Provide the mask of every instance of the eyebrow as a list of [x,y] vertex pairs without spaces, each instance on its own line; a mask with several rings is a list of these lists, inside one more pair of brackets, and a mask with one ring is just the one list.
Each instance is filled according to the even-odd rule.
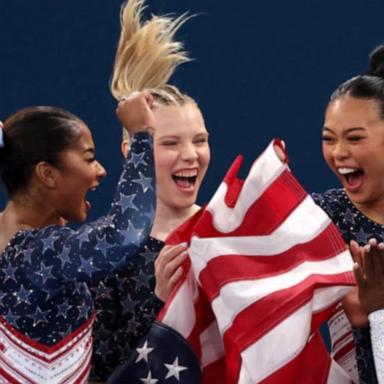
[[164,135],[159,137],[158,138],[158,139],[169,138],[177,138],[180,136],[174,135]]
[[[157,138],[160,140],[161,139],[177,139],[181,137],[181,135],[164,135]],[[208,132],[199,132],[201,133],[197,133],[192,137],[205,136],[209,136]]]
[[195,137],[200,136],[204,136],[208,137],[209,135],[209,133],[207,132],[199,132],[201,133],[197,133],[195,136]]
[[82,152],[86,153],[89,152],[93,154],[95,153],[95,149],[90,147],[91,148],[87,148]]
[[[352,127],[347,129],[342,133],[346,134],[357,131],[366,131],[366,128],[362,127]],[[331,128],[324,126],[323,129],[323,131],[327,131],[333,133],[333,130]]]

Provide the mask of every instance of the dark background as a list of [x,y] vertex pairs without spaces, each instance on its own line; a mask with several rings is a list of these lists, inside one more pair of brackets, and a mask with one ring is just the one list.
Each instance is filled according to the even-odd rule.
[[[322,158],[320,135],[324,110],[330,94],[339,83],[354,75],[366,71],[369,51],[384,40],[384,3],[380,0],[263,1],[175,0],[148,0],[148,13],[190,12],[199,14],[185,25],[178,35],[195,60],[179,68],[172,81],[197,100],[205,116],[207,127],[211,134],[212,162],[199,199],[203,203],[211,196],[234,157],[243,152],[247,160],[242,172],[244,176],[251,162],[273,137],[281,137],[286,140],[293,170],[308,191],[321,191],[337,185],[337,181],[327,168]],[[41,104],[61,106],[77,114],[86,121],[93,131],[99,158],[109,172],[109,176],[96,193],[91,196],[93,207],[91,218],[102,214],[112,196],[121,161],[119,146],[121,130],[115,115],[115,102],[108,89],[120,29],[119,20],[120,0],[0,0],[0,120],[22,107]],[[5,200],[3,195],[0,201],[1,207]]]

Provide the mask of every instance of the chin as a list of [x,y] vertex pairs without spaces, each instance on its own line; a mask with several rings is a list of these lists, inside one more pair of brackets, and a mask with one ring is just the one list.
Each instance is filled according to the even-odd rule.
[[78,223],[82,223],[85,222],[87,218],[87,214],[85,213],[79,213],[75,215],[70,215],[66,216],[66,220],[68,220],[68,222]]
[[369,200],[366,195],[365,195],[360,192],[351,192],[347,190],[345,190],[347,194],[347,195],[352,202],[352,203],[357,204],[366,204]]
[[82,223],[86,221],[88,216],[86,212],[85,214],[84,214],[79,217],[77,222]]
[[170,202],[170,206],[172,206],[177,209],[185,209],[189,208],[195,204],[196,202],[196,198],[192,198],[188,199],[181,199],[176,201]]
[[183,197],[178,197],[171,199],[163,200],[163,203],[169,207],[173,208],[174,209],[183,209],[188,208],[196,202],[196,199],[191,196],[192,197],[186,198],[185,196]]

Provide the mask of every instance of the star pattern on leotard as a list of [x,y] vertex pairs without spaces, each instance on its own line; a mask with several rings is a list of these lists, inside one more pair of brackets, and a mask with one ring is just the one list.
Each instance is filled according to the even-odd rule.
[[[155,189],[155,179],[152,146],[152,139],[148,139],[148,134],[137,134],[132,142],[131,153],[125,161],[123,171],[110,210],[105,216],[94,222],[86,224],[76,229],[58,226],[50,226],[34,230],[23,230],[14,235],[0,259],[0,315],[3,320],[27,338],[47,346],[55,345],[90,320],[93,309],[92,299],[87,285],[95,286],[111,272],[111,267],[124,265],[129,262],[133,255],[143,246],[149,235],[153,217],[153,208],[156,202]],[[142,205],[141,209],[132,209],[137,199]],[[111,254],[114,259],[110,262]]]
[[139,154],[132,153],[132,161],[135,168],[136,168],[141,164],[145,166],[149,165],[145,162],[144,155],[143,153]]
[[25,303],[30,305],[31,304],[29,300],[30,293],[29,291],[25,289],[23,285],[21,285],[20,289],[17,296],[17,302],[20,303]]
[[152,184],[152,179],[147,177],[145,177],[145,175],[140,172],[139,173],[139,177],[138,179],[134,179],[132,180],[133,182],[138,184],[141,186],[144,193],[148,191],[153,189]]
[[[150,237],[147,243],[136,255],[122,271],[112,274],[105,279],[93,293],[97,310],[97,315],[94,332],[94,345],[93,368],[91,379],[106,380],[113,370],[133,352],[135,346],[141,337],[145,335],[163,304],[154,296],[155,279],[154,274],[154,262],[164,243]],[[108,288],[108,294],[105,293]]]

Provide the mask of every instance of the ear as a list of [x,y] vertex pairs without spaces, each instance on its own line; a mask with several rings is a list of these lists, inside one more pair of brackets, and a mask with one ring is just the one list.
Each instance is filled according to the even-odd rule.
[[46,162],[42,161],[35,166],[35,173],[39,181],[45,186],[50,189],[52,189],[56,187],[57,183],[58,169],[51,165]]
[[129,150],[130,144],[130,140],[128,139],[123,139],[121,143],[121,150],[124,157],[125,158],[127,157]]

